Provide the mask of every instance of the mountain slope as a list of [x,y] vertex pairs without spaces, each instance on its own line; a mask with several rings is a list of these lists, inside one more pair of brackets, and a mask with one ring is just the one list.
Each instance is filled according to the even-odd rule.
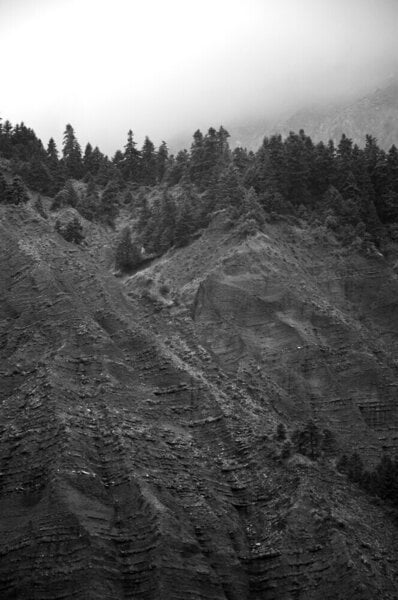
[[1,210],[0,261],[1,324],[0,447],[0,594],[2,598],[34,599],[55,598],[258,600],[262,598],[396,598],[398,591],[397,530],[387,509],[373,501],[336,471],[331,460],[312,461],[297,454],[282,460],[274,435],[277,423],[284,422],[289,432],[310,416],[334,429],[342,447],[357,446],[371,463],[384,446],[396,448],[396,411],[393,401],[397,378],[392,354],[396,346],[396,276],[383,256],[345,256],[338,245],[325,245],[303,226],[270,225],[264,234],[245,239],[229,228],[221,212],[204,234],[190,246],[169,253],[144,270],[122,281],[116,279],[86,251],[67,243],[28,209],[2,206]]
[[296,112],[273,120],[255,119],[246,123],[232,123],[226,127],[231,135],[231,145],[245,147],[250,150],[256,151],[260,146],[264,137],[276,134],[288,135],[290,131],[299,132],[300,128],[316,142],[322,141],[327,142],[332,139],[338,144],[343,133],[361,147],[365,144],[365,135],[369,134],[377,138],[380,147],[387,150],[394,144],[398,146],[398,79],[391,79],[384,86],[371,91],[364,96],[344,102],[306,106]]
[[398,81],[394,80],[385,87],[377,89],[373,92],[347,105],[325,110],[309,110],[300,112],[294,115],[285,122],[280,124],[280,131],[286,135],[292,130],[297,131],[302,128],[316,141],[333,139],[337,143],[344,133],[360,146],[364,145],[366,133],[376,137],[381,148],[388,150],[393,144],[398,145]]

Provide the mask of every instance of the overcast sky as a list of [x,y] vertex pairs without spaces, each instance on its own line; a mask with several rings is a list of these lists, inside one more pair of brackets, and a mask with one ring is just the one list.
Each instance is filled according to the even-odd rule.
[[110,155],[125,144],[127,130],[131,127],[140,146],[146,134],[157,144],[187,130],[203,129],[254,116],[265,117],[283,109],[300,106],[307,101],[365,90],[396,69],[398,54],[398,0],[0,0],[0,45],[1,69],[0,117],[32,126],[46,144],[51,135],[60,143],[65,124],[71,122],[83,148],[88,140]]

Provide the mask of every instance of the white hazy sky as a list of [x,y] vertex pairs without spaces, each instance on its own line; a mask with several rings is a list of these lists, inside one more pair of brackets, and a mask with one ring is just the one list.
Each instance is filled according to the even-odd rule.
[[365,90],[389,74],[398,64],[398,0],[0,0],[0,46],[1,68],[0,116],[13,122],[23,121],[34,129],[45,144],[51,135],[60,143],[65,124],[71,122],[83,149],[87,140],[109,154],[125,145],[127,129],[132,128],[139,145],[147,134],[156,144],[179,133],[255,116],[262,117],[286,108],[298,107],[305,101]]

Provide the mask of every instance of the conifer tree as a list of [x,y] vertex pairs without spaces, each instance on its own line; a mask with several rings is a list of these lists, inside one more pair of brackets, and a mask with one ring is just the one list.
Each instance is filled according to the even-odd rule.
[[8,185],[2,173],[0,171],[0,203],[4,204],[8,201],[9,189]]
[[133,243],[131,239],[131,229],[127,226],[122,230],[115,254],[115,267],[122,272],[128,272],[135,268],[141,261],[141,254],[139,249],[136,244]]
[[188,175],[190,171],[190,158],[189,154],[186,149],[178,152],[176,157],[170,156],[169,167],[167,170],[167,183],[171,186],[175,185]]
[[140,173],[140,154],[136,147],[132,130],[130,129],[127,135],[127,142],[124,153],[122,165],[122,172],[123,176],[126,181],[139,181]]
[[191,194],[189,190],[184,190],[183,195],[179,198],[178,202],[174,233],[174,242],[177,247],[185,246],[189,241],[196,228],[198,227],[198,220],[199,216],[197,213],[197,209],[194,205]]
[[238,171],[240,176],[243,177],[246,173],[249,167],[250,163],[249,156],[247,150],[240,147],[236,147],[232,152],[232,161],[234,165]]
[[162,182],[165,176],[168,163],[168,158],[169,158],[167,145],[165,141],[162,141],[161,145],[159,146],[158,151],[156,157],[156,174],[157,182],[160,183]]
[[157,173],[157,161],[156,157],[155,148],[153,144],[150,139],[146,135],[144,142],[141,152],[141,174],[140,181],[145,185],[153,185],[156,183]]
[[57,210],[63,207],[68,206],[75,208],[79,205],[79,197],[76,191],[72,180],[68,180],[65,184],[63,188],[55,196],[51,206],[51,210]]
[[388,153],[386,158],[387,164],[387,168],[389,180],[389,187],[393,192],[398,193],[398,150],[395,145],[392,145]]
[[193,141],[191,147],[189,166],[189,173],[191,181],[197,184],[201,183],[204,170],[204,138],[202,132],[198,129],[193,135]]
[[63,143],[63,161],[67,178],[68,177],[78,179],[82,177],[83,169],[81,150],[80,146],[75,136],[73,127],[69,124],[67,124],[64,134]]
[[12,183],[8,190],[8,202],[15,205],[26,204],[29,200],[29,196],[27,192],[24,184],[22,180],[19,176],[14,176]]
[[66,224],[66,226],[62,226],[59,220],[56,221],[55,226],[55,230],[67,241],[71,243],[80,244],[84,239],[83,228],[78,218],[74,217],[73,219]]
[[244,190],[243,200],[240,206],[236,209],[236,214],[241,216],[246,222],[250,220],[260,226],[264,225],[265,219],[264,211],[260,205],[257,194],[252,186],[249,190]]
[[83,157],[83,169],[85,174],[88,173],[95,174],[95,168],[93,162],[93,150],[92,145],[88,142],[86,145]]
[[93,176],[90,174],[87,184],[86,191],[81,199],[78,204],[78,209],[81,215],[88,220],[92,221],[96,219],[100,211],[100,200],[98,191]]
[[58,150],[55,142],[53,138],[50,138],[48,144],[46,151],[46,155],[45,162],[49,170],[51,177],[51,181],[50,188],[48,192],[51,196],[58,192],[63,185],[65,180],[64,165],[60,163]]
[[303,430],[294,430],[292,437],[292,443],[294,444],[296,451],[314,460],[319,456],[320,449],[321,435],[318,428],[314,422],[309,420]]
[[49,140],[46,152],[47,156],[47,160],[50,167],[51,168],[56,168],[58,164],[59,158],[57,147],[55,142],[52,136]]
[[239,213],[244,194],[243,186],[240,181],[237,169],[231,164],[222,172],[217,185],[217,202],[218,208],[230,208],[234,216],[238,215]]

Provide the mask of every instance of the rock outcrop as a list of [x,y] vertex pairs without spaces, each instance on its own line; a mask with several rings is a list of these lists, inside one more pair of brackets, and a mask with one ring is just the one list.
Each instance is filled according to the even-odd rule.
[[[123,282],[114,278],[88,251],[69,244],[52,231],[47,223],[24,208],[1,207],[0,232],[0,598],[33,600],[78,599],[215,600],[397,598],[398,590],[397,529],[390,512],[345,480],[327,459],[317,462],[296,455],[283,460],[273,433],[282,420],[289,430],[310,415],[334,429],[342,448],[354,443],[370,463],[384,446],[392,451],[396,445],[396,409],[394,403],[397,374],[394,359],[397,278],[381,256],[361,256],[322,256],[303,229],[282,226],[242,242],[219,222],[190,247],[170,253],[147,270],[152,292],[142,293],[143,271]],[[165,302],[153,289],[159,280],[167,280],[172,290]]]

